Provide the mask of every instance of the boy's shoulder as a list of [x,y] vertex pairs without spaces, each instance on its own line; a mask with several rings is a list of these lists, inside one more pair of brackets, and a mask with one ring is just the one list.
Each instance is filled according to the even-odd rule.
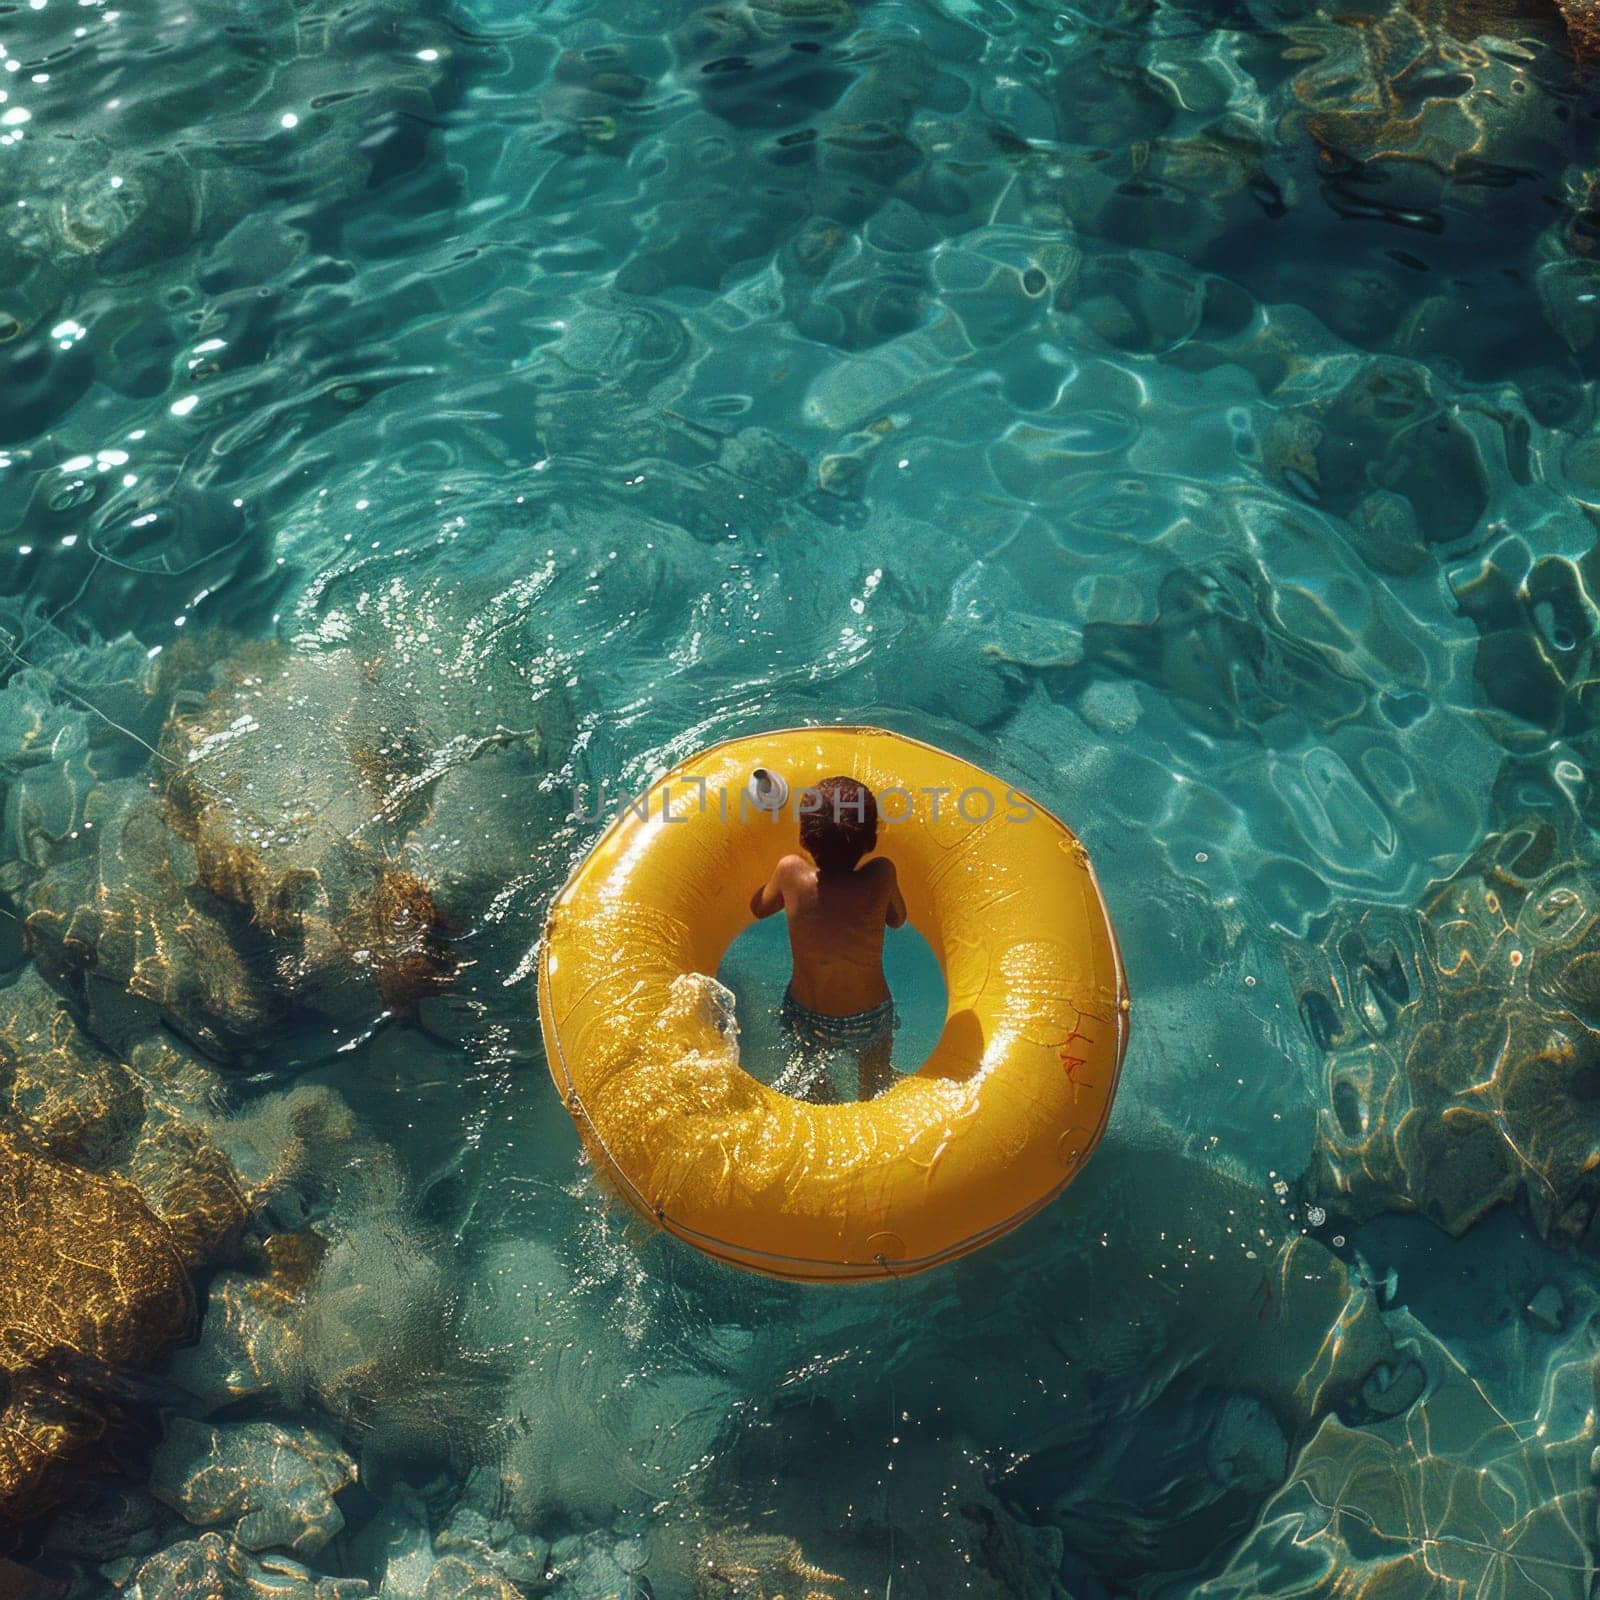
[[870,858],[859,866],[858,871],[869,876],[875,881],[894,882],[896,878],[896,872],[893,861],[889,857],[878,855]]

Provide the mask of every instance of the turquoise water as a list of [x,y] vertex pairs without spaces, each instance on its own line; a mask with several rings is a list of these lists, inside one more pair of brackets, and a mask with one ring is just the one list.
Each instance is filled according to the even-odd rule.
[[[142,1073],[155,1040],[187,1060],[164,1101],[228,1152],[252,1193],[249,1230],[318,1242],[298,1276],[248,1246],[205,1257],[197,1339],[129,1396],[122,1479],[85,1482],[20,1555],[77,1596],[280,1593],[392,1600],[827,1597],[1587,1597],[1595,1548],[1596,881],[1593,824],[1596,448],[1595,96],[1553,11],[1393,4],[764,0],[733,4],[150,0],[140,7],[33,0],[0,12],[0,577],[7,1019],[39,970],[95,1047]],[[598,830],[567,815],[575,783],[636,787],[710,739],[809,719],[878,722],[945,746],[1028,788],[1089,842],[1126,951],[1136,1024],[1111,1132],[1069,1196],[1011,1238],[950,1270],[843,1294],[732,1275],[633,1222],[594,1183],[544,1069],[529,973],[544,906]],[[426,938],[362,919],[420,887],[438,916]],[[200,1587],[201,1528],[241,1541],[225,1582]],[[195,1477],[208,1453],[230,1464],[244,1502]]]

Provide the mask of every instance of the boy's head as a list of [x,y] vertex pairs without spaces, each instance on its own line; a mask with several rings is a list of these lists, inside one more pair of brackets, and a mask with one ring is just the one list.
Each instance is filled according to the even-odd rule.
[[851,777],[837,776],[824,779],[801,796],[799,822],[800,842],[824,873],[847,873],[853,871],[860,859],[875,847],[879,820],[876,801],[870,789]]

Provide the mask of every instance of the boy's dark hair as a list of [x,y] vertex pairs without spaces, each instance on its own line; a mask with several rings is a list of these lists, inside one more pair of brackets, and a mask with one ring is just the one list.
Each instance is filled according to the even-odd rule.
[[799,824],[800,842],[824,873],[849,873],[876,844],[878,828],[877,802],[871,790],[858,781],[845,776],[833,776],[806,790],[801,800]]

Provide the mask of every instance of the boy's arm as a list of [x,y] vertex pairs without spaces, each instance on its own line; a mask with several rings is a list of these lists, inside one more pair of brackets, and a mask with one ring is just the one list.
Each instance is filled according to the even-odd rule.
[[784,908],[783,887],[790,870],[793,857],[787,855],[778,862],[766,884],[756,890],[750,901],[750,909],[754,917],[759,920],[775,914]]
[[886,925],[893,930],[904,925],[907,919],[907,908],[898,884],[897,875],[892,862],[884,858],[889,882],[889,893],[885,915]]

